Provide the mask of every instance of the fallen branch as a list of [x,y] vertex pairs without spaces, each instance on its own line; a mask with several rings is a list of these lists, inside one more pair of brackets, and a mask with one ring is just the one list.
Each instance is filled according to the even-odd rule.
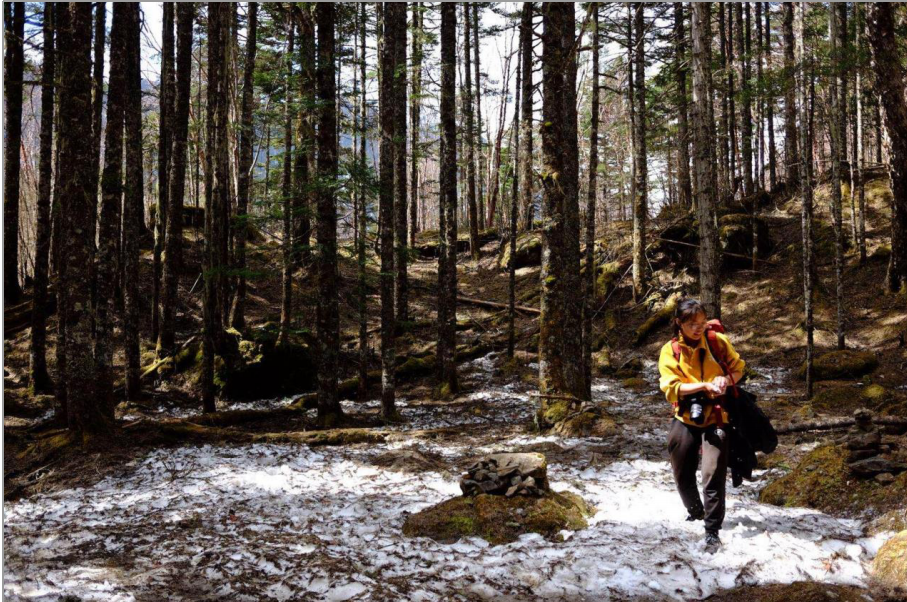
[[[496,309],[509,309],[509,305],[505,303],[501,303],[459,296],[458,295],[457,300],[459,302],[476,305],[482,307],[486,307]],[[540,315],[541,311],[539,309],[525,306],[515,305],[514,309],[521,312],[536,315]]]
[[[782,434],[819,430],[832,430],[850,427],[856,424],[855,418],[841,418],[837,419],[821,420],[790,424],[777,428],[775,433]],[[873,424],[891,426],[907,427],[907,419],[887,417],[877,417],[872,420]]]

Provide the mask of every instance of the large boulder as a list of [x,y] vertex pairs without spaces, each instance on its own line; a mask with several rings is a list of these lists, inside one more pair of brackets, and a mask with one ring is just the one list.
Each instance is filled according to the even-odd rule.
[[886,586],[901,589],[903,594],[907,594],[907,530],[900,532],[882,545],[872,563],[872,576],[879,582]]
[[[813,364],[813,376],[815,380],[833,380],[853,378],[859,378],[874,371],[878,366],[878,360],[873,352],[846,349],[827,352],[817,357]],[[806,367],[805,361],[801,366],[797,374],[799,379],[805,379]]]

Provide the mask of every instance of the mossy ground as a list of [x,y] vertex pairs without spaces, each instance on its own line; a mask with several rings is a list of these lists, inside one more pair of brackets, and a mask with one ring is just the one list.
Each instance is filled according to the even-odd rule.
[[860,512],[870,509],[881,511],[903,504],[903,500],[907,499],[907,473],[902,473],[890,485],[882,485],[871,479],[859,479],[852,476],[846,464],[848,451],[841,446],[824,445],[812,451],[788,474],[772,482],[760,492],[760,502],[789,507],[809,507],[825,512],[838,515],[850,512]]
[[550,492],[542,497],[516,496],[511,498],[483,494],[475,497],[456,497],[421,511],[408,517],[403,527],[404,535],[411,537],[427,537],[443,543],[451,543],[463,537],[478,536],[495,545],[512,542],[524,533],[537,533],[552,541],[561,530],[578,530],[587,527],[586,519],[594,511],[578,495],[568,492]]
[[[878,359],[873,352],[847,349],[832,351],[822,354],[815,358],[813,364],[813,375],[815,380],[832,380],[844,378],[859,378],[874,371],[879,365]],[[804,380],[806,368],[804,363],[798,372],[798,377]]]
[[885,586],[900,589],[907,596],[907,529],[899,533],[884,543],[878,552],[872,564],[873,577]]

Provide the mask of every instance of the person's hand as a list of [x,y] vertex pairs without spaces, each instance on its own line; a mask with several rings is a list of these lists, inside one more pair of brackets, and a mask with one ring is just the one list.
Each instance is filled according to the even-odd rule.
[[711,397],[716,397],[720,396],[724,394],[724,389],[713,381],[711,382],[704,383],[705,390],[707,394]]
[[725,376],[720,376],[713,378],[712,383],[721,391],[717,394],[721,395],[725,394],[727,386],[730,384],[729,379]]

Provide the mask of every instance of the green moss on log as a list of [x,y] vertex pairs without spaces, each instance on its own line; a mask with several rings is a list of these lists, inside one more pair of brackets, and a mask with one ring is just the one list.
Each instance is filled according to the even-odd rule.
[[670,296],[661,307],[654,312],[635,332],[634,344],[639,345],[656,329],[666,324],[670,323],[680,298],[679,294],[674,293]]

